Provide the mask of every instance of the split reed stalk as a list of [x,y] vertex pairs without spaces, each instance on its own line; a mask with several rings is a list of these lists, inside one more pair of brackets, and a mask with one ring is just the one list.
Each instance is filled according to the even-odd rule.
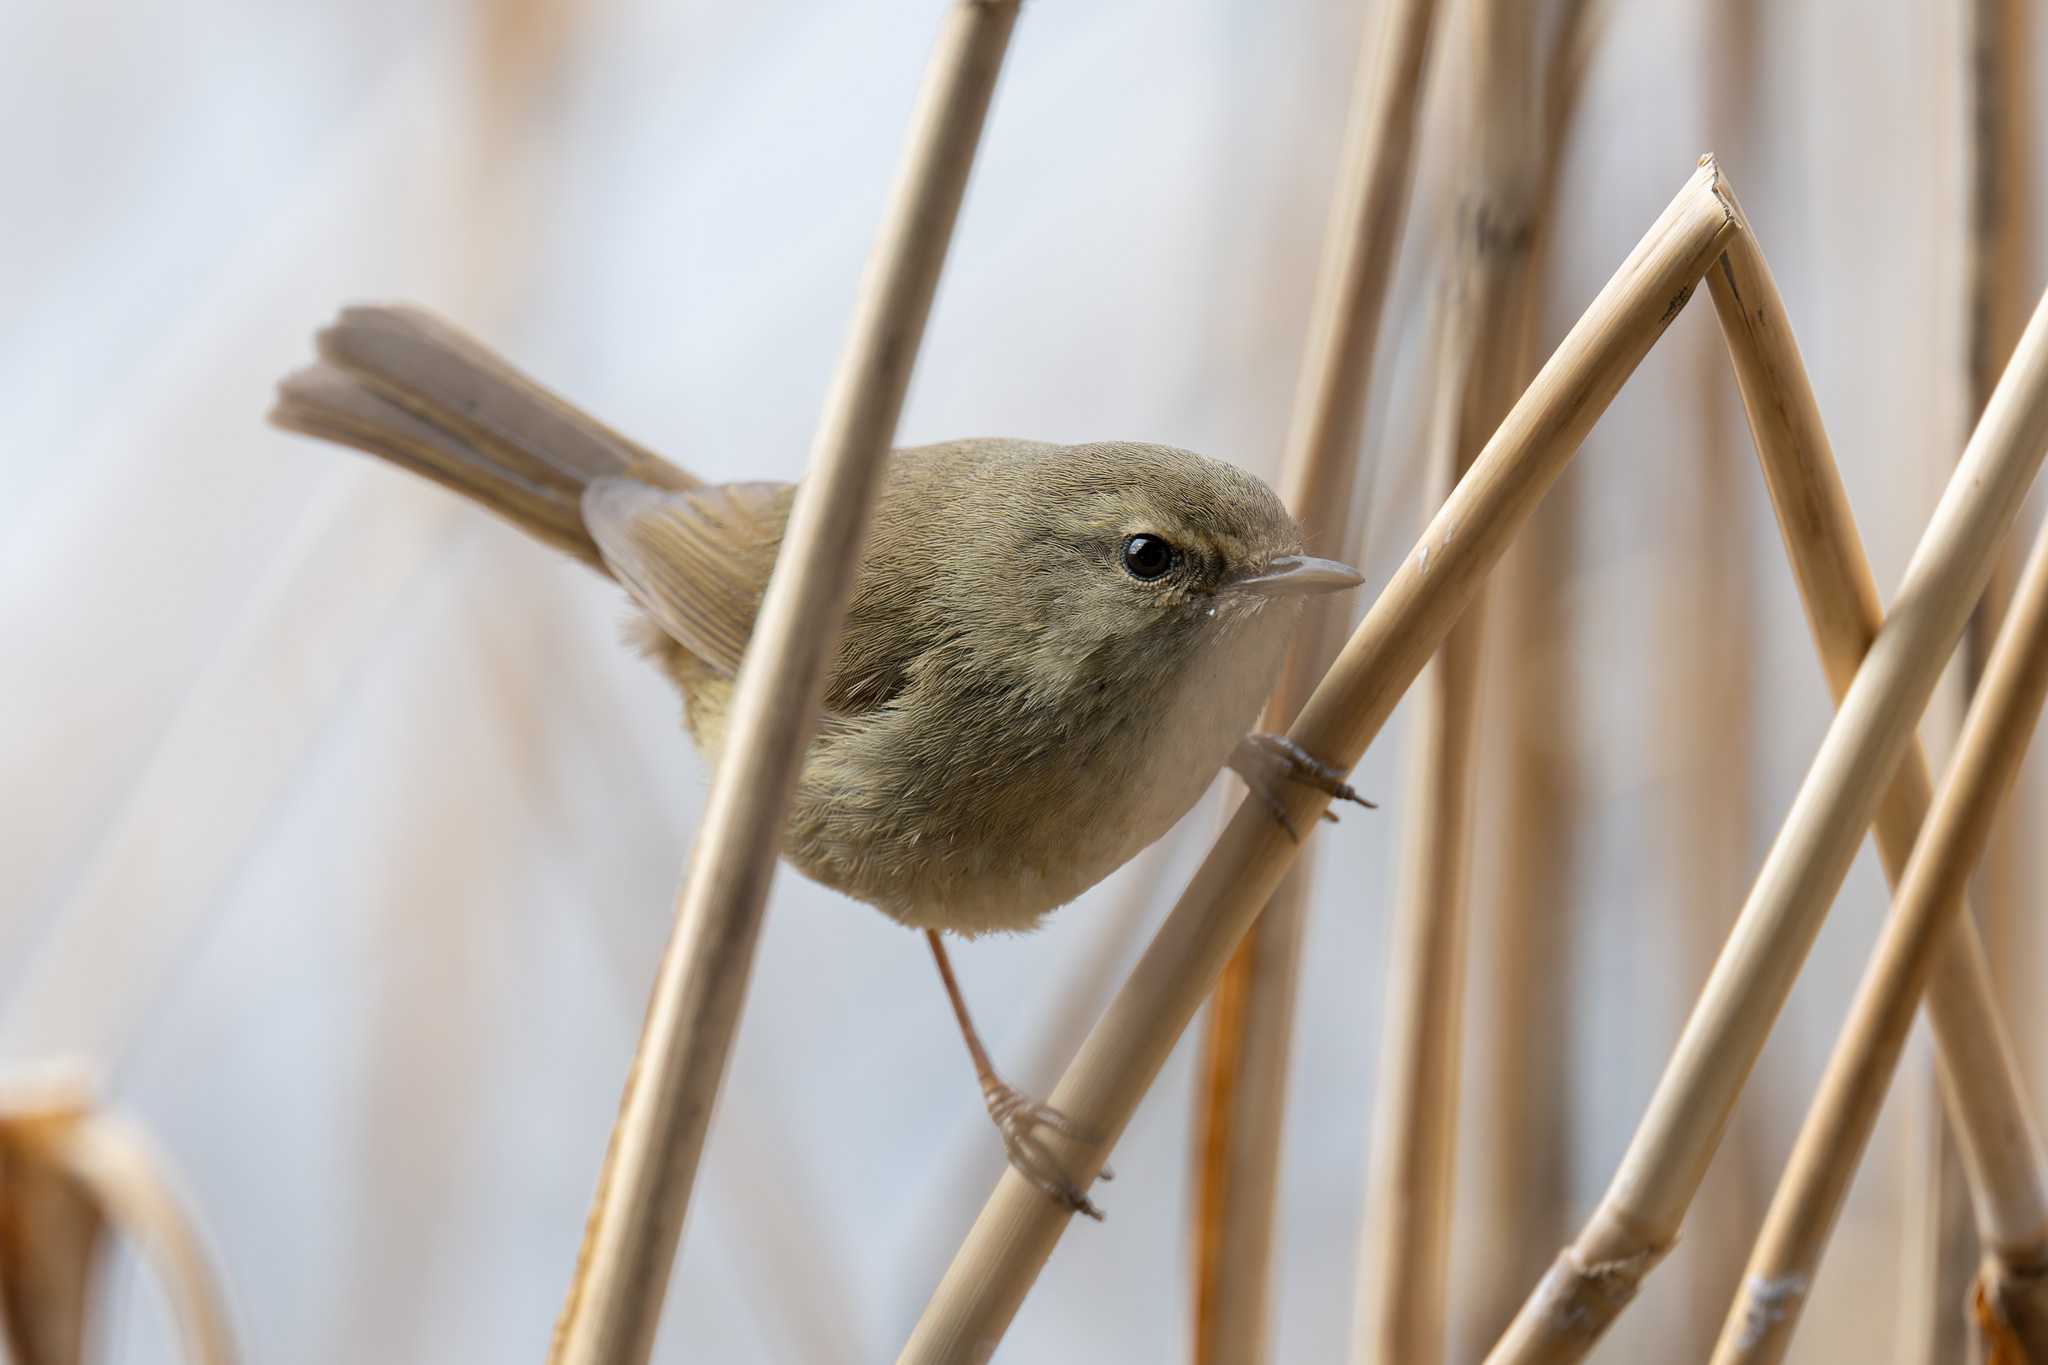
[[1018,11],[1018,0],[961,0],[946,15],[913,118],[908,148],[857,297],[853,323],[737,684],[725,754],[716,774],[617,1119],[550,1358],[554,1365],[631,1365],[648,1359],[706,1131],[743,998],[793,785],[810,736],[871,509],[996,81]]
[[[1990,1016],[1989,980],[1964,907],[1967,881],[1986,844],[1999,802],[2010,788],[2048,690],[2048,536],[2042,536],[2031,557],[2019,596],[1987,662],[1952,764],[1899,880],[1896,901],[1864,977],[1752,1259],[1743,1294],[1729,1313],[1713,1360],[1720,1365],[1779,1361],[1787,1350],[1804,1297],[1895,1070],[1919,1001],[1943,958],[1976,974],[1974,1002]],[[1980,1224],[1998,1273],[1987,1275],[1998,1322],[2025,1343],[2025,1359],[2048,1359],[2048,1320],[2040,1290],[2048,1281],[2048,1205],[2037,1182],[2009,1204],[1987,1183],[1985,1169],[2019,1157],[2039,1171],[2039,1141],[2021,1107],[2018,1132],[1980,1131],[1967,1122],[1957,1124],[1966,1166],[1979,1193]],[[1941,1057],[1956,1100],[1985,1085],[2012,1095],[2018,1090],[2010,1048],[1995,1027],[1982,1053],[1963,1053],[1946,1037]]]
[[[1593,424],[1689,297],[1735,223],[1711,160],[1703,164],[1562,342],[1368,612],[1288,732],[1295,741],[1341,767],[1353,767]],[[1050,1099],[1100,1144],[1061,1146],[1070,1171],[1083,1182],[1096,1172],[1224,965],[1300,850],[1278,823],[1255,803],[1242,804]],[[907,1365],[987,1361],[1070,1219],[1070,1212],[1013,1171],[1003,1174],[899,1357]],[[1283,796],[1287,816],[1296,828],[1310,828],[1329,804],[1327,795],[1296,783]]]
[[[1733,1105],[1874,815],[1887,827],[1908,828],[1892,779],[1913,742],[1915,725],[1991,571],[1993,556],[2040,464],[2048,434],[2048,300],[2044,300],[1909,564],[1893,609],[1864,656],[1607,1194],[1573,1245],[1565,1249],[1489,1357],[1495,1365],[1581,1360],[1673,1242]],[[1807,472],[1821,467],[1818,417],[1784,403],[1811,404],[1779,302],[1744,286],[1769,280],[1745,224],[1710,277],[1802,587],[1822,564],[1843,579],[1854,579],[1845,541],[1828,533],[1837,515],[1814,498],[1821,490],[1809,481],[1781,487],[1771,447],[1794,449]],[[1808,595],[1809,620],[1829,657],[1863,629],[1864,616],[1850,599]]]
[[[1436,1361],[1444,1355],[1455,1168],[1480,667],[1483,649],[1483,600],[1467,610],[1421,677],[1402,809],[1406,823],[1402,876],[1392,918],[1387,1005],[1361,1241],[1353,1356],[1360,1361]],[[1460,177],[1452,183],[1446,257],[1438,298],[1436,392],[1425,441],[1433,508],[1465,472],[1527,378],[1525,353],[1539,224],[1548,205],[1556,148],[1545,144],[1531,10],[1524,0],[1464,0],[1459,12],[1465,108]]]
[[[1350,559],[1363,529],[1355,524],[1354,485],[1380,319],[1410,200],[1418,111],[1439,0],[1398,0],[1367,15],[1340,175],[1319,269],[1305,354],[1282,461],[1281,492],[1316,554]],[[1196,1119],[1197,1173],[1194,1360],[1200,1365],[1246,1365],[1264,1358],[1275,1196],[1309,866],[1305,861],[1291,869],[1227,969],[1210,1018]],[[1275,731],[1287,729],[1342,643],[1342,602],[1311,601],[1261,725]]]

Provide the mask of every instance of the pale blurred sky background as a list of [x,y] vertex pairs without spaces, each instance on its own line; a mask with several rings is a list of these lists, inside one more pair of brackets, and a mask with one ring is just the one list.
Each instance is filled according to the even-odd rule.
[[[82,1057],[169,1153],[219,1255],[253,1362],[538,1360],[565,1285],[706,780],[658,677],[618,641],[619,592],[437,489],[262,425],[271,387],[344,301],[411,299],[447,312],[548,383],[711,479],[798,474],[942,5],[937,1],[621,0],[191,0],[176,6],[30,0],[0,8],[0,396],[0,1061]],[[903,442],[982,434],[1170,441],[1274,472],[1367,4],[1320,0],[1032,1],[1019,25],[901,427]],[[1605,1186],[1705,969],[1682,916],[1732,913],[1828,721],[1829,703],[1747,446],[1716,452],[1704,434],[1732,401],[1709,309],[1693,307],[1600,424],[1564,485],[1572,546],[1537,660],[1493,656],[1511,686],[1572,659],[1564,757],[1581,826],[1555,859],[1569,905],[1570,1011],[1548,1044],[1567,1061],[1569,1161],[1552,1196],[1574,1226]],[[1617,6],[1587,87],[1563,179],[1544,353],[1709,149],[1720,152],[1781,281],[1883,590],[1890,593],[1958,444],[1950,382],[1961,186],[1955,40],[1942,4],[1760,4],[1754,85],[1717,89],[1716,0]],[[909,933],[784,871],[676,1269],[659,1359],[781,1363],[891,1360],[1003,1162],[923,946]],[[1280,1213],[1275,1361],[1339,1360],[1347,1337],[1405,726],[1399,715],[1356,778],[1384,804],[1320,834]],[[1187,1356],[1190,1044],[1180,1048],[1117,1151],[1106,1224],[1068,1233],[997,1358],[1017,1362],[1166,1362]],[[1037,936],[961,948],[963,981],[1001,1068],[1042,1093],[1190,867],[1221,792],[1165,856],[1093,892]],[[1767,1187],[1781,1163],[1888,898],[1867,851],[1840,899],[1738,1116],[1738,1144]],[[1427,143],[1370,416],[1372,585],[1382,583],[1422,523],[1415,431],[1437,170]],[[1875,1142],[1794,1353],[1804,1361],[1880,1359],[1896,1299],[1906,1146],[1895,1114]],[[1598,1358],[1648,1361],[1700,1328],[1683,1247]],[[1737,848],[1716,910],[1682,863],[1702,781],[1736,774]],[[168,1359],[164,1305],[126,1260],[112,1280],[105,1360]],[[1682,722],[1699,651],[1749,651],[1704,734]],[[1480,876],[1468,1090],[1485,1084],[1488,908]],[[1702,470],[1731,459],[1732,514],[1701,526]],[[1459,1263],[1494,1233],[1483,1189],[1460,1205]],[[1732,580],[1746,645],[1720,638],[1713,598]],[[2012,1020],[2043,1094],[2039,1017]],[[2039,973],[2039,936],[1999,965]],[[1461,1318],[1454,1359],[1485,1346]],[[1893,1097],[1924,1086],[1917,1052]]]

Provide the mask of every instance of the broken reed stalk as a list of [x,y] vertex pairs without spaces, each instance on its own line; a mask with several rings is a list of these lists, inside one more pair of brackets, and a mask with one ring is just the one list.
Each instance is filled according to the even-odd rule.
[[[1367,14],[1341,168],[1314,293],[1309,333],[1282,462],[1281,491],[1315,553],[1347,559],[1359,539],[1353,492],[1379,324],[1410,198],[1418,111],[1439,0],[1400,0]],[[1264,1357],[1272,1232],[1302,926],[1310,870],[1305,862],[1292,868],[1225,972],[1205,1042],[1204,1082],[1198,1094],[1194,1360],[1200,1365],[1245,1365]],[[1261,728],[1278,731],[1288,727],[1342,644],[1342,603],[1312,601],[1266,711]]]
[[[1828,451],[1826,433],[1766,264],[1745,233],[1710,279],[1757,442],[1831,690],[1842,700],[1883,621],[1877,591],[1839,481],[1794,480],[1798,468],[1834,468],[1833,459],[1795,461],[1778,451]],[[1972,1164],[1972,1185],[2006,1231],[2039,1223],[2044,1207],[2040,1162],[2024,1095],[2008,1062],[2011,1049],[1992,1007],[1992,987],[1973,926],[1965,915],[1950,928],[1929,999],[1940,1052],[1949,1071],[1953,1123],[1985,1158]],[[1889,1067],[1872,1093],[1855,1092],[1869,1110],[1840,1116],[1829,1139],[1815,1136],[1823,1121],[1818,1101],[1773,1204],[1745,1277],[1743,1296],[1763,1323],[1782,1322],[1787,1336],[1875,1115]],[[1929,804],[1931,783],[1924,754],[1913,744],[1876,813],[1875,830],[1882,862],[1895,887],[1903,874]],[[1741,1359],[1776,1357],[1762,1329]],[[1878,952],[1907,928],[1896,914],[1885,929]],[[1918,997],[1899,1003],[1908,1022]],[[1857,1138],[1846,1146],[1842,1136],[1857,1124]],[[1730,1330],[1724,1326],[1721,1350],[1729,1350]]]
[[554,1365],[617,1365],[648,1360],[706,1129],[742,1003],[790,796],[812,729],[872,505],[1018,6],[1018,0],[960,0],[946,15],[913,116],[907,150],[861,283],[850,332],[736,687],[726,746],[714,780],[600,1178],[597,1194],[550,1357]]
[[[1444,1352],[1461,1061],[1471,833],[1475,801],[1476,738],[1484,599],[1467,609],[1419,680],[1402,807],[1406,821],[1402,871],[1390,932],[1387,1000],[1361,1237],[1353,1358],[1362,1362],[1439,1360]],[[1525,0],[1466,0],[1460,9],[1465,108],[1461,177],[1453,182],[1447,252],[1438,297],[1436,389],[1425,442],[1433,508],[1469,467],[1527,377],[1525,351],[1538,226],[1546,211],[1556,148],[1545,144],[1534,60],[1534,19]]]
[[[1652,227],[1529,386],[1361,622],[1288,733],[1296,742],[1344,769],[1354,766],[1598,417],[1683,306],[1735,223],[1730,205],[1721,197],[1718,171],[1708,158]],[[1051,1102],[1101,1142],[1059,1145],[1070,1172],[1081,1182],[1093,1177],[1236,946],[1300,850],[1279,823],[1255,803],[1243,803],[1052,1095]],[[899,1357],[907,1365],[988,1360],[1069,1220],[1071,1213],[1012,1170],[1000,1179]],[[1330,803],[1327,794],[1293,783],[1283,798],[1287,817],[1296,828],[1310,828]]]
[[[1972,983],[1971,1003],[1994,1020],[1984,1052],[1961,1052],[1950,1028],[1941,1056],[1959,1110],[1974,1088],[2019,1094],[2012,1054],[1992,1015],[1988,974],[1963,906],[1968,879],[1987,842],[1999,802],[2010,788],[2048,690],[2048,534],[2037,539],[2015,607],[1990,655],[1952,764],[1898,882],[1897,895],[1760,1237],[1741,1295],[1729,1312],[1714,1359],[1720,1365],[1781,1361],[1832,1225],[1877,1118],[1921,996],[1945,958],[1948,980]],[[2048,1207],[2036,1175],[2031,1187],[2009,1192],[1992,1187],[1984,1172],[2017,1161],[2039,1172],[2039,1140],[2020,1105],[2017,1130],[1984,1129],[1979,1115],[1956,1126],[1980,1208],[1980,1223],[1996,1272],[1986,1274],[1998,1322],[2025,1343],[2024,1359],[2048,1359]]]
[[[1644,1274],[1669,1250],[1736,1099],[1873,817],[1904,826],[1899,790],[1891,785],[1949,653],[1954,649],[2048,443],[2048,299],[2043,302],[1919,544],[1892,609],[1856,672],[1607,1194],[1573,1245],[1564,1250],[1489,1357],[1493,1365],[1581,1360],[1633,1295]],[[1763,365],[1769,386],[1745,392],[1763,457],[1770,459],[1763,432],[1799,448],[1802,467],[1812,470],[1821,458],[1817,417],[1793,419],[1786,409],[1758,411],[1752,399],[1766,395],[1811,402],[1803,378],[1782,369],[1796,359],[1780,304],[1742,286],[1769,279],[1745,224],[1712,275],[1718,306],[1743,326],[1728,337],[1739,374]],[[1804,556],[1841,560],[1847,544],[1827,536],[1832,516],[1813,502],[1788,499],[1773,471],[1773,492],[1803,586],[1811,573]],[[1806,605],[1817,637],[1830,642],[1849,638],[1863,627],[1850,602],[1811,598]]]
[[95,1105],[83,1084],[66,1078],[15,1089],[0,1101],[0,1322],[10,1357],[29,1365],[78,1361],[102,1232],[110,1226],[132,1242],[156,1277],[178,1323],[182,1358],[191,1365],[232,1365],[237,1356],[221,1286],[201,1238],[164,1173],[164,1165],[143,1133]]
[[[1994,982],[1959,880],[1946,900],[1926,907],[1912,901],[1902,880],[1918,819],[1926,811],[1930,784],[1925,761],[1916,750],[1895,780],[1894,828],[1879,822],[1880,851],[1899,894],[1750,1260],[1741,1291],[1724,1324],[1715,1360],[1725,1362],[1781,1359],[1879,1110],[1923,987],[1929,996],[1949,1121],[1964,1162],[1977,1225],[1970,1237],[1989,1246],[1983,1273],[1993,1301],[2015,1303],[2014,1317],[2029,1318],[2025,1301],[2048,1290],[2048,1203],[2038,1136],[1997,1006]],[[1963,1335],[1964,1296],[1930,1271],[1907,1291],[1917,1297],[1911,1347],[1920,1352],[1937,1342],[1956,1343]],[[1940,1164],[1944,1143],[1917,1175],[1937,1188],[1950,1178]],[[1839,659],[1829,671],[1838,693],[1851,660]],[[1987,620],[1984,602],[1970,621],[1973,632]],[[1965,672],[1982,677],[1983,655]],[[1922,1239],[1941,1230],[1921,1227]]]
[[[1733,922],[1753,861],[1750,826],[1758,745],[1754,616],[1759,575],[1753,554],[1749,495],[1755,475],[1749,431],[1729,384],[1729,361],[1717,329],[1701,329],[1688,338],[1686,397],[1695,432],[1696,468],[1675,472],[1681,480],[1672,538],[1679,557],[1665,559],[1658,586],[1667,608],[1655,612],[1663,717],[1678,750],[1664,805],[1672,852],[1666,921],[1675,940],[1677,973],[1668,1028],[1676,1029],[1691,1001],[1684,991],[1705,980]],[[1738,1107],[1696,1202],[1669,1275],[1685,1275],[1668,1355],[1694,1363],[1708,1356],[1740,1276],[1777,1172],[1767,1108],[1761,1095]],[[1703,92],[1703,118],[1712,143],[1732,158],[1756,144],[1754,106],[1763,51],[1757,0],[1722,0],[1711,8],[1702,69],[1715,73]],[[1562,1226],[1544,1248],[1544,1263],[1570,1233]],[[1516,1305],[1533,1275],[1516,1286]]]

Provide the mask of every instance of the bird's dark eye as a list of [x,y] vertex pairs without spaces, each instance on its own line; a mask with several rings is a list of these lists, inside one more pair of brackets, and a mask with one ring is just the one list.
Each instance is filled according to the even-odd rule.
[[1131,575],[1141,580],[1150,581],[1162,577],[1173,567],[1176,557],[1173,547],[1162,538],[1147,533],[1132,536],[1125,542],[1122,553],[1122,564]]

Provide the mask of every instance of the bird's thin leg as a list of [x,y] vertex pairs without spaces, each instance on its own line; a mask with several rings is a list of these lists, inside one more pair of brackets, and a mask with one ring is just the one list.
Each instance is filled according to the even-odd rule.
[[[1285,783],[1296,782],[1311,786],[1339,800],[1348,800],[1372,809],[1376,804],[1359,795],[1344,779],[1346,773],[1312,754],[1284,734],[1258,732],[1242,738],[1227,763],[1297,843],[1301,836],[1288,816],[1282,794]],[[1337,815],[1325,809],[1323,818],[1335,823]]]
[[[1050,1196],[1073,1210],[1100,1221],[1104,1215],[1068,1175],[1038,1130],[1049,1129],[1077,1142],[1092,1142],[1065,1115],[1006,1084],[997,1074],[974,1026],[943,941],[938,931],[926,930],[927,939],[976,1072],[990,1116],[995,1123],[1011,1165]],[[1105,1166],[1098,1178],[1113,1179],[1113,1172]]]

